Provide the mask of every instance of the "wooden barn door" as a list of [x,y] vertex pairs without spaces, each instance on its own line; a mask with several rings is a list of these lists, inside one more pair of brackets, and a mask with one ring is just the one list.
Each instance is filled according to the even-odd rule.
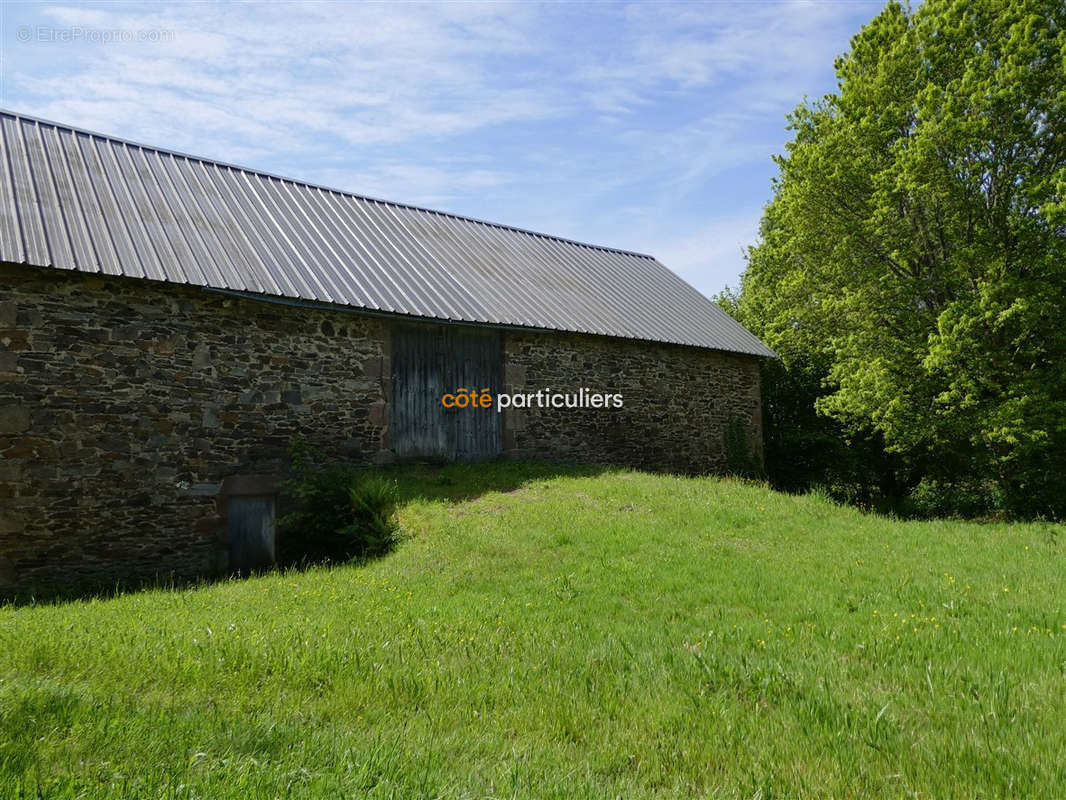
[[502,340],[498,331],[450,325],[426,326],[397,326],[392,333],[392,395],[390,429],[392,448],[399,458],[475,461],[493,458],[501,452],[501,415],[493,408],[445,408],[441,402],[442,396],[462,388],[477,391],[488,388],[495,397],[502,384]]

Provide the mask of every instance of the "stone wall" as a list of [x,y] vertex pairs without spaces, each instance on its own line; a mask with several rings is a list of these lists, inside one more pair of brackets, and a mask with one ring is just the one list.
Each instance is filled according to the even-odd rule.
[[218,521],[213,493],[226,475],[278,472],[294,437],[301,436],[333,456],[368,461],[381,451],[386,433],[382,374],[388,374],[388,327],[381,319],[339,311],[296,308],[238,299],[200,289],[125,278],[103,277],[5,265],[0,268],[0,532],[0,586],[81,582],[169,573],[187,577],[211,571],[216,561]]
[[[387,405],[390,388],[390,319],[339,310],[288,306],[151,281],[0,264],[0,590],[170,574],[183,577],[207,574],[224,564],[225,542],[216,494],[231,476],[279,475],[293,439],[302,438],[333,458],[372,464],[390,460]],[[725,468],[723,434],[731,418],[746,426],[754,454],[761,450],[758,362],[755,358],[692,348],[575,334],[503,332],[507,390],[576,392],[580,387],[624,394],[622,410],[511,409],[502,416],[505,457],[589,462],[707,473]]]
[[759,365],[755,357],[677,345],[658,344],[569,333],[509,333],[505,338],[505,389],[510,392],[535,392],[546,388],[569,395],[584,387],[597,392],[623,394],[622,409],[573,409],[535,408],[505,411],[504,444],[508,456],[529,459],[546,452],[559,459],[693,473],[720,472],[726,470],[725,431],[731,419],[745,430],[751,457],[762,460],[761,403]]

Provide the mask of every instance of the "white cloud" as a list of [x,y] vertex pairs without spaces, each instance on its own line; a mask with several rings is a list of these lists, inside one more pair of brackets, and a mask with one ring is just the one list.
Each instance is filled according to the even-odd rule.
[[137,133],[167,127],[175,131],[229,133],[235,139],[266,133],[290,145],[297,137],[318,133],[334,134],[353,145],[400,142],[419,137],[446,137],[510,121],[543,118],[557,112],[555,100],[537,87],[511,86],[490,80],[483,70],[485,59],[522,50],[522,38],[506,23],[509,14],[519,23],[525,13],[521,8],[484,6],[462,10],[448,4],[437,6],[329,4],[218,5],[198,3],[163,10],[41,8],[49,24],[105,29],[173,31],[168,41],[115,45],[46,44],[65,57],[63,66],[53,66],[45,77],[22,73],[16,64],[12,70],[38,112],[88,126],[107,118]]
[[737,287],[736,277],[744,268],[746,248],[757,242],[761,208],[752,208],[704,224],[694,231],[675,239],[666,238],[654,244],[652,253],[663,263],[708,297],[729,286]]
[[629,96],[638,104],[649,95],[672,90],[682,93],[717,83],[736,109],[744,109],[765,100],[766,92],[795,104],[814,73],[827,67],[825,42],[846,44],[852,21],[840,12],[841,4],[794,1],[777,3],[702,3],[680,4],[635,3],[624,8],[622,36],[608,52],[589,50],[579,76],[594,94]]

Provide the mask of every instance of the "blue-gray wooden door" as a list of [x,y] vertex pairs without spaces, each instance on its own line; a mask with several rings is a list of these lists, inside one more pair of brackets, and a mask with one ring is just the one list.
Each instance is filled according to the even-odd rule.
[[493,458],[501,452],[501,419],[495,408],[447,408],[441,403],[443,395],[462,388],[479,393],[488,388],[495,398],[502,385],[502,339],[498,331],[451,325],[405,325],[394,328],[392,339],[392,395],[390,427],[391,446],[398,457],[412,459],[422,458],[455,461],[479,461]]
[[275,563],[275,498],[271,496],[238,496],[230,496],[227,501],[227,516],[230,570],[248,572],[269,567]]

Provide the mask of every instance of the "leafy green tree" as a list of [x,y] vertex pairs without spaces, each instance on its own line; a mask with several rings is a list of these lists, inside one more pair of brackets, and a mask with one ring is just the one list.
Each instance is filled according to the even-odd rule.
[[855,433],[882,438],[905,482],[990,488],[1000,504],[1015,512],[1064,514],[1066,500],[1066,328],[1060,316],[1066,305],[1066,2],[1042,0],[928,0],[914,11],[893,1],[851,41],[851,51],[837,60],[838,92],[796,108],[788,120],[794,135],[779,163],[779,175],[735,303],[737,315],[779,352],[791,379],[820,385],[812,399],[818,411]]

